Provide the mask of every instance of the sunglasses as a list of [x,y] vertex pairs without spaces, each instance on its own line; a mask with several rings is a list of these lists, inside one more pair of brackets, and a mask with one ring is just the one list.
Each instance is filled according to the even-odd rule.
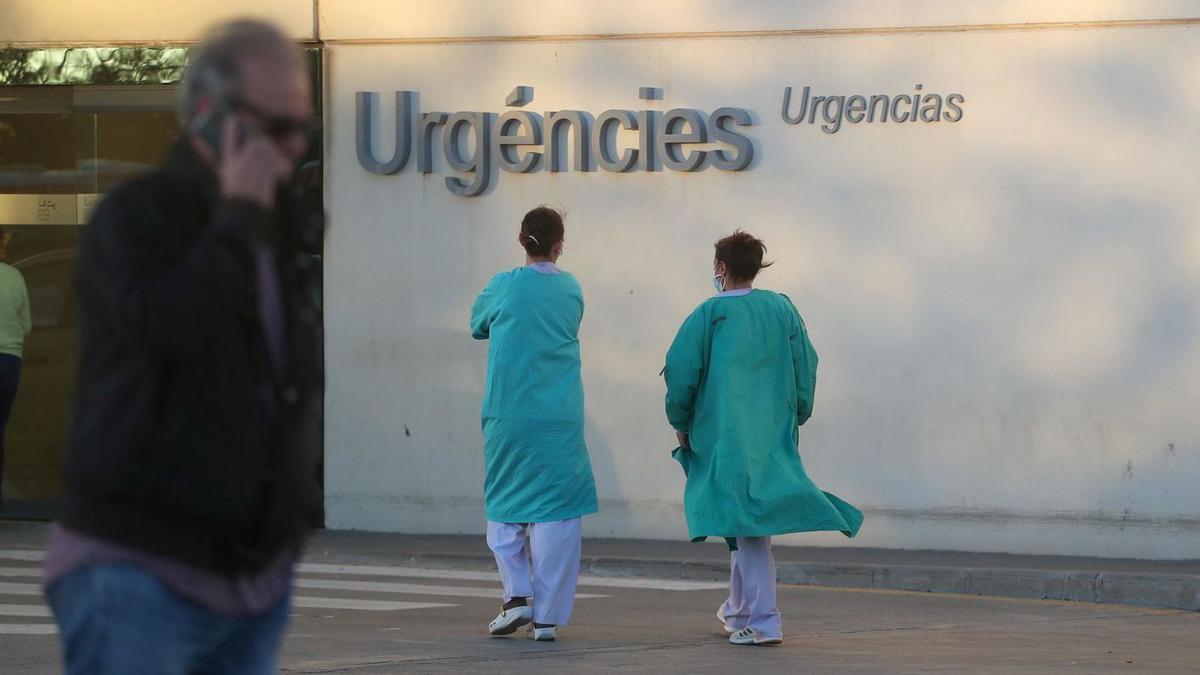
[[312,138],[321,132],[321,124],[319,119],[313,118],[305,118],[301,119],[284,115],[276,115],[266,112],[244,100],[238,99],[233,102],[233,107],[242,112],[252,115],[263,133],[276,141],[282,141],[294,135],[302,135],[307,138]]

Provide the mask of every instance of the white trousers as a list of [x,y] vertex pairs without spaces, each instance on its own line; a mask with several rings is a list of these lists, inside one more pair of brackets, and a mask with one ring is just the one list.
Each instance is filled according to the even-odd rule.
[[765,637],[782,638],[781,617],[776,605],[776,567],[770,547],[770,537],[743,538],[736,538],[738,550],[731,552],[730,595],[719,611],[727,624],[737,630],[750,626]]
[[488,521],[487,542],[495,557],[504,589],[504,599],[506,603],[515,597],[532,598],[534,623],[566,626],[571,616],[578,578],[581,555],[581,518],[540,523],[519,524]]

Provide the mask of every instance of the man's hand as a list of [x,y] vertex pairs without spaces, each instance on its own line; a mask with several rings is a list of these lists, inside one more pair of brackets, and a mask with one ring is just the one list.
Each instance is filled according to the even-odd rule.
[[680,431],[676,431],[677,440],[680,446],[690,451],[690,441],[688,433]]
[[265,135],[251,133],[239,147],[236,137],[238,120],[230,117],[223,121],[221,151],[218,161],[218,172],[222,197],[247,199],[268,210],[273,209],[277,187],[290,175],[292,167],[290,162]]

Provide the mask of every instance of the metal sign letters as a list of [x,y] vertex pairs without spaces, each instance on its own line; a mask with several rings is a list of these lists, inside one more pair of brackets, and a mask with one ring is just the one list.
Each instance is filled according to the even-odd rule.
[[[497,168],[510,173],[603,171],[617,173],[672,171],[695,172],[713,168],[725,171],[742,171],[752,166],[759,147],[746,130],[758,122],[750,109],[723,106],[708,113],[692,108],[674,108],[666,111],[611,109],[596,115],[580,110],[535,112],[525,109],[534,99],[534,87],[517,85],[505,100],[505,112],[421,112],[417,91],[394,91],[394,139],[391,149],[376,149],[381,100],[378,92],[356,92],[356,154],[361,167],[374,174],[394,175],[414,163],[416,173],[431,174],[440,163],[461,175],[445,176],[445,185],[454,195],[477,196],[488,192],[498,180]],[[882,96],[813,96],[810,87],[804,87],[794,106],[791,86],[784,90],[782,119],[789,124],[819,124],[826,134],[836,134],[845,123],[957,122],[963,118],[963,95],[925,93],[919,83],[912,95]],[[640,87],[639,98],[648,102],[662,99],[664,90],[654,87]],[[622,132],[636,132],[637,143],[620,144]]]

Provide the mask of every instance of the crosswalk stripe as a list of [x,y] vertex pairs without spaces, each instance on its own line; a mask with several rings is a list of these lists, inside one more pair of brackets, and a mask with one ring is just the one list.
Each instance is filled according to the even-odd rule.
[[[350,581],[331,579],[300,578],[296,582],[297,587],[306,588],[337,590],[366,591],[459,597],[498,598],[501,591],[494,589],[411,584],[388,582],[364,581]],[[605,595],[583,594],[576,593],[576,599],[586,599],[610,597]],[[4,585],[0,584],[0,593]]]
[[51,612],[46,606],[38,605],[22,605],[0,604],[0,616],[51,617]]
[[0,577],[26,577],[35,578],[41,576],[41,569],[36,567],[0,567]]
[[41,587],[36,584],[0,582],[0,594],[23,595],[29,595],[38,596],[42,595]]
[[[299,573],[335,575],[396,577],[496,582],[497,572],[489,572],[394,566],[349,565],[308,563],[297,566]],[[630,578],[580,575],[578,585],[585,586],[680,591],[727,589],[727,583],[681,580]],[[0,577],[15,577],[38,578],[42,573],[39,567],[0,567]]]
[[0,624],[0,634],[27,635],[52,635],[57,633],[57,626],[53,624]]
[[[306,563],[299,566],[300,573],[369,576],[381,576],[479,581],[497,581],[498,573],[493,571],[489,572],[396,566],[379,566]],[[589,575],[580,575],[579,585],[603,587],[682,591],[727,589],[728,583],[679,580],[608,577]]]
[[455,607],[459,605],[444,603],[426,603],[395,601],[386,601],[305,596],[298,596],[293,599],[293,606],[303,608],[344,609],[351,610],[382,611],[401,611],[421,609]]
[[586,575],[580,577],[579,585],[619,588],[677,591],[712,590],[728,590],[728,583],[680,580],[604,577],[599,577]]
[[[336,598],[305,596],[298,596],[293,599],[294,606],[302,608],[315,608],[378,611],[401,611],[436,608],[454,607],[459,605],[448,603],[440,603],[372,600],[349,598]],[[52,617],[50,610],[46,606],[0,604],[0,616]],[[22,588],[16,589],[0,587],[0,593],[32,594],[25,584]]]
[[21,560],[21,561],[40,562],[44,560],[45,554],[43,551],[31,550],[0,550],[0,559]]
[[[446,603],[366,600],[365,599],[298,596],[293,599],[294,606],[304,608],[345,609],[350,610],[383,611],[401,611],[421,609],[454,607],[459,605]],[[39,605],[26,605],[0,604],[0,616],[51,617],[52,615],[48,607]],[[22,591],[29,590],[23,587]]]
[[[456,597],[498,598],[499,591],[494,589],[411,584],[387,582],[363,581],[352,581],[329,579],[300,578],[295,581],[296,587],[321,589],[397,593],[405,593],[417,595],[434,595]],[[23,595],[42,595],[40,584],[0,582],[0,594]],[[606,595],[577,593],[576,599],[589,599],[611,597]]]

